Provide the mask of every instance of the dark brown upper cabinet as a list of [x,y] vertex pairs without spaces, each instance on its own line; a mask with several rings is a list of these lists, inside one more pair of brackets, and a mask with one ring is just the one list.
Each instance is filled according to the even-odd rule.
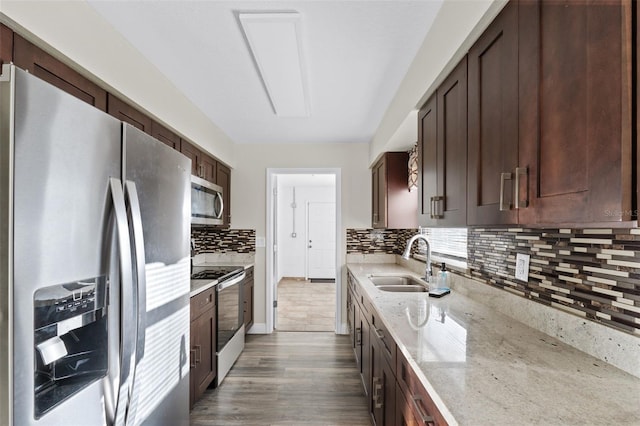
[[231,211],[230,209],[231,205],[230,201],[231,185],[231,169],[223,164],[218,162],[216,166],[216,184],[222,187],[223,193],[224,214],[223,219],[223,226],[228,227],[231,223]]
[[528,184],[524,189],[530,206],[518,211],[520,224],[617,222],[635,219],[632,202],[632,168],[635,161],[632,155],[632,17],[630,0],[605,2],[592,0],[580,1],[561,1],[519,2],[519,105],[520,165],[528,169]]
[[[26,40],[22,37],[14,33],[13,38],[13,60],[16,66],[25,70],[47,82],[103,111],[107,111],[107,92],[62,62]],[[3,60],[6,53],[2,52]]]
[[419,162],[421,173],[420,183],[419,224],[423,226],[466,226],[467,182],[467,61],[466,56],[455,68],[438,88],[434,97],[430,98],[419,113],[419,130],[418,134]]
[[151,135],[155,138],[172,148],[180,152],[180,147],[181,139],[178,135],[156,122],[152,120],[151,129]]
[[372,227],[396,229],[401,228],[416,228],[417,193],[408,191],[408,163],[409,155],[405,152],[386,152],[372,168]]
[[131,125],[146,133],[151,135],[152,120],[146,115],[113,95],[109,93],[108,96],[108,100],[107,113],[118,119]]
[[523,169],[518,168],[518,3],[512,1],[506,6],[472,47],[468,54],[468,134],[467,221],[468,225],[513,224],[518,223],[518,217],[515,200],[515,182],[523,177]]
[[14,34],[12,30],[0,23],[0,63],[9,63],[13,61],[13,40]]
[[192,175],[202,178],[215,184],[217,175],[216,168],[217,170],[217,164],[216,160],[204,153],[199,149],[190,143],[183,139],[181,142],[181,152],[186,156],[192,160]]

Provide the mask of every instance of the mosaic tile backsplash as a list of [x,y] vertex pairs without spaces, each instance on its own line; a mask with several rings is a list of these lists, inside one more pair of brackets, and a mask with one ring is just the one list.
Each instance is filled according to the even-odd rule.
[[[406,245],[407,240],[417,233],[418,229],[347,229],[347,254],[353,253],[374,254],[402,254]],[[412,253],[419,253],[419,245],[413,245]]]
[[196,254],[207,253],[255,253],[255,230],[251,229],[228,229],[206,228],[192,228],[191,232],[191,236],[195,243]]
[[[640,334],[640,229],[528,229],[524,228],[502,229],[479,229],[470,228],[468,236],[468,265],[471,276],[482,279],[491,284],[543,304],[550,305],[631,333]],[[531,254],[528,282],[515,280],[516,253]]]
[[[516,228],[468,228],[468,272],[469,276],[523,297],[640,336],[640,229],[538,229]],[[408,239],[418,231],[414,229],[398,230],[347,229],[347,253],[376,253],[401,254]],[[517,253],[530,254],[529,281],[525,282],[514,279]],[[416,244],[414,253],[419,250]]]

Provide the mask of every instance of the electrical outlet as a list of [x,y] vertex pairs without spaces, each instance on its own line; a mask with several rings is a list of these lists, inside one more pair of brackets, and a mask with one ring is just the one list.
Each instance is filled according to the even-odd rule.
[[515,278],[522,281],[528,282],[529,267],[530,255],[518,253],[516,257],[516,263]]

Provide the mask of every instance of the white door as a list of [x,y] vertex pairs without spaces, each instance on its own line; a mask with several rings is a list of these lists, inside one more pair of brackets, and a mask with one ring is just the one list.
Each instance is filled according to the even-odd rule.
[[335,261],[336,257],[335,224],[335,203],[321,202],[307,202],[307,209],[307,276],[308,279],[335,279],[336,275],[336,270]]

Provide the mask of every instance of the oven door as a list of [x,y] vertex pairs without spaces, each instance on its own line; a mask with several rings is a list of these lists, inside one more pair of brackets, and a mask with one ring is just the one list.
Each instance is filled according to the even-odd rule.
[[242,287],[240,284],[247,275],[243,271],[241,274],[231,279],[217,285],[217,352],[220,352],[231,338],[237,333],[243,323],[243,316],[241,300],[242,292]]
[[194,225],[223,225],[223,214],[224,208],[222,188],[196,176],[191,176],[191,223]]

